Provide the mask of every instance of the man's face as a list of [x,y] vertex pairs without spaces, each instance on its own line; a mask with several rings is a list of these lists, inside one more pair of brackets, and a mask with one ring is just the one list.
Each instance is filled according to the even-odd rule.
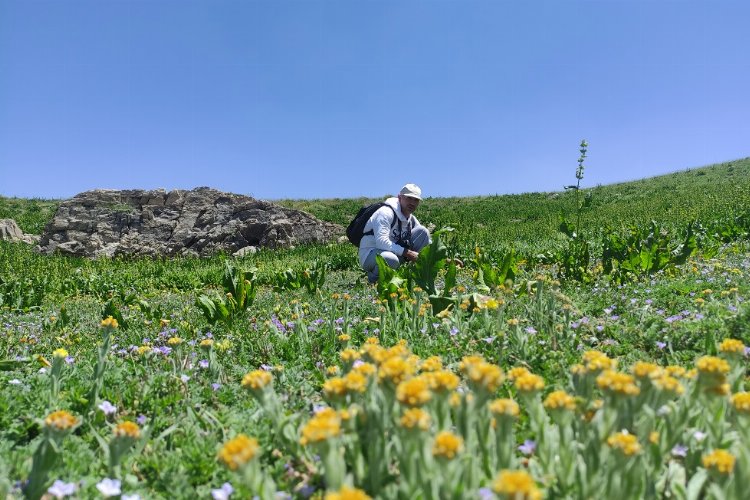
[[407,218],[415,211],[419,204],[421,200],[415,198],[403,195],[398,196],[402,212]]

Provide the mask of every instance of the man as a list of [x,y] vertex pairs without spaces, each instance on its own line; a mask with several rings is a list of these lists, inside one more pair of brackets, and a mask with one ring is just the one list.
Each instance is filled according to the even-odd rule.
[[420,250],[431,243],[430,233],[413,215],[422,198],[420,189],[417,185],[409,183],[403,186],[397,197],[391,197],[385,200],[386,206],[380,207],[370,218],[364,228],[364,234],[359,245],[359,260],[362,267],[366,272],[370,283],[377,283],[378,275],[376,256],[380,255],[391,268],[396,269],[405,261],[416,261]]

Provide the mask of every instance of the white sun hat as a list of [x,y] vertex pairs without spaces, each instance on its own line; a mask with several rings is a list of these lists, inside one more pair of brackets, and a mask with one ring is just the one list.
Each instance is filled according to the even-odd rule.
[[412,183],[408,183],[401,188],[399,194],[402,195],[420,200],[422,199],[422,192],[420,187]]

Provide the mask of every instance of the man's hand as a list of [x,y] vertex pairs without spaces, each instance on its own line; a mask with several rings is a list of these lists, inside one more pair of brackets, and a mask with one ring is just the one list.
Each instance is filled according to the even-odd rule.
[[406,261],[410,261],[413,262],[417,260],[419,256],[419,253],[415,251],[411,250],[406,250],[402,255]]

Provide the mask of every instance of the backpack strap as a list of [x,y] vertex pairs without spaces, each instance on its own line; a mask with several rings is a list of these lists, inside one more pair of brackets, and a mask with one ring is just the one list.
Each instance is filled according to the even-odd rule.
[[[383,203],[382,206],[386,206],[390,208],[393,213],[393,219],[390,227],[393,228],[396,223],[397,221],[399,225],[399,232],[400,230],[400,226],[401,222],[392,206],[386,203]],[[366,231],[362,233],[364,237],[364,235],[374,235],[374,231],[375,230],[371,229],[368,231]]]

